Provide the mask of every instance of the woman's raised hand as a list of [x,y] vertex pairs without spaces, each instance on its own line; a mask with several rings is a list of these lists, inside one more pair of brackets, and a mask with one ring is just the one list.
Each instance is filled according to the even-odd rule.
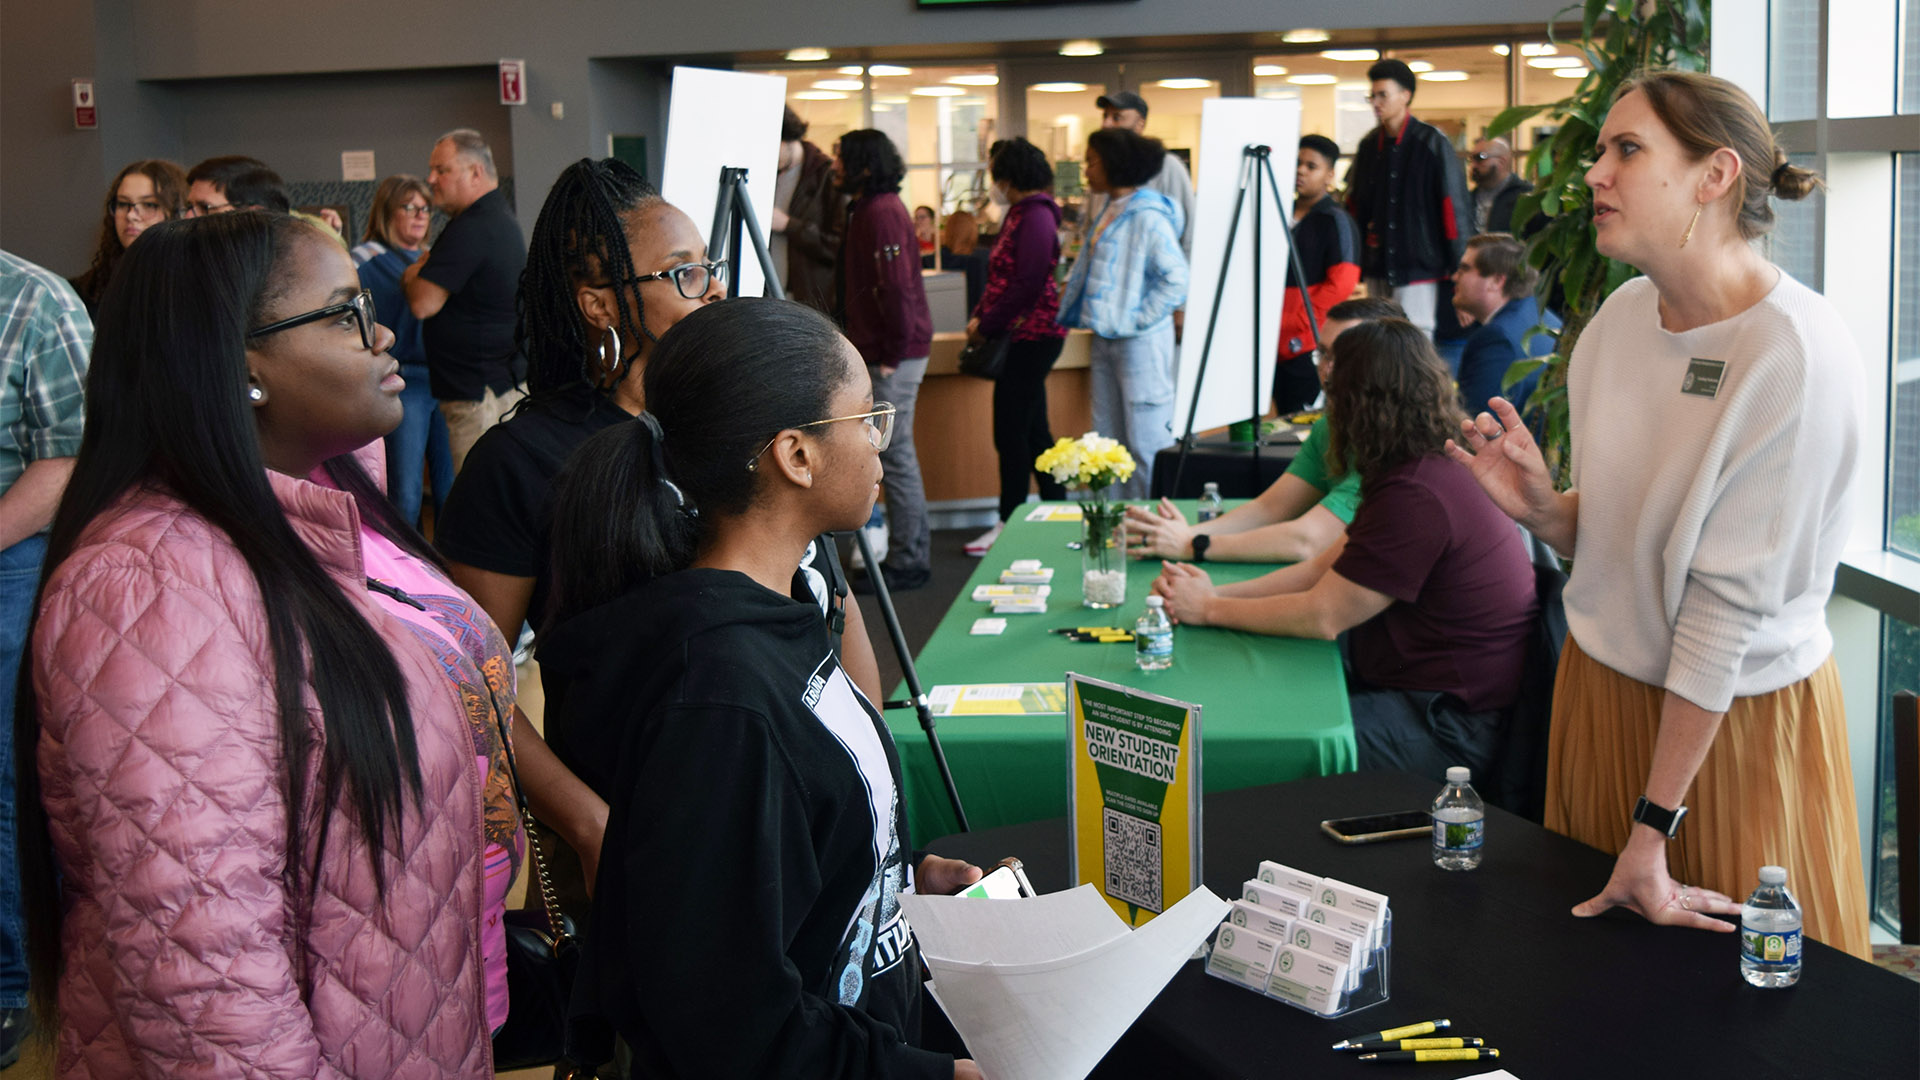
[[1462,423],[1462,439],[1466,446],[1449,439],[1445,449],[1451,458],[1469,469],[1494,503],[1510,517],[1539,533],[1538,523],[1555,511],[1558,495],[1538,444],[1509,401],[1497,396],[1489,401],[1492,413],[1484,412]]

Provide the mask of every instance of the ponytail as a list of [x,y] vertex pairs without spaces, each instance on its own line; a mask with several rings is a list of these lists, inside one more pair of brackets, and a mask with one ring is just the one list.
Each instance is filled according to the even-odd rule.
[[535,614],[544,629],[625,592],[654,577],[686,567],[698,546],[694,512],[681,490],[662,470],[662,443],[657,420],[645,412],[639,422],[617,424],[596,434],[579,448],[556,479],[551,536],[552,591],[547,612]]

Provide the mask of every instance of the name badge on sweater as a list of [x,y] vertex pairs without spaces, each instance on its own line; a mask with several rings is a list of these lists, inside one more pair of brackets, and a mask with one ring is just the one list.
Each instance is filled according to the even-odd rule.
[[1689,363],[1687,372],[1682,383],[1681,389],[1684,394],[1712,398],[1716,397],[1722,381],[1726,362],[1700,358],[1692,358]]

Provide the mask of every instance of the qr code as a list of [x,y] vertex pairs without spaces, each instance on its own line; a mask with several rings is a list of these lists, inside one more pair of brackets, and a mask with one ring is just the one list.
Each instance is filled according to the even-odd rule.
[[1104,839],[1105,891],[1108,897],[1133,904],[1157,914],[1164,910],[1162,872],[1161,825],[1104,807]]

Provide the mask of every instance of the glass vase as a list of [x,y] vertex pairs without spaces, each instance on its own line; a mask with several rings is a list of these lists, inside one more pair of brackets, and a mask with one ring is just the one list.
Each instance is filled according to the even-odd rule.
[[1083,503],[1081,550],[1083,604],[1088,608],[1105,609],[1119,607],[1126,602],[1128,558],[1126,542],[1124,504],[1097,497]]

